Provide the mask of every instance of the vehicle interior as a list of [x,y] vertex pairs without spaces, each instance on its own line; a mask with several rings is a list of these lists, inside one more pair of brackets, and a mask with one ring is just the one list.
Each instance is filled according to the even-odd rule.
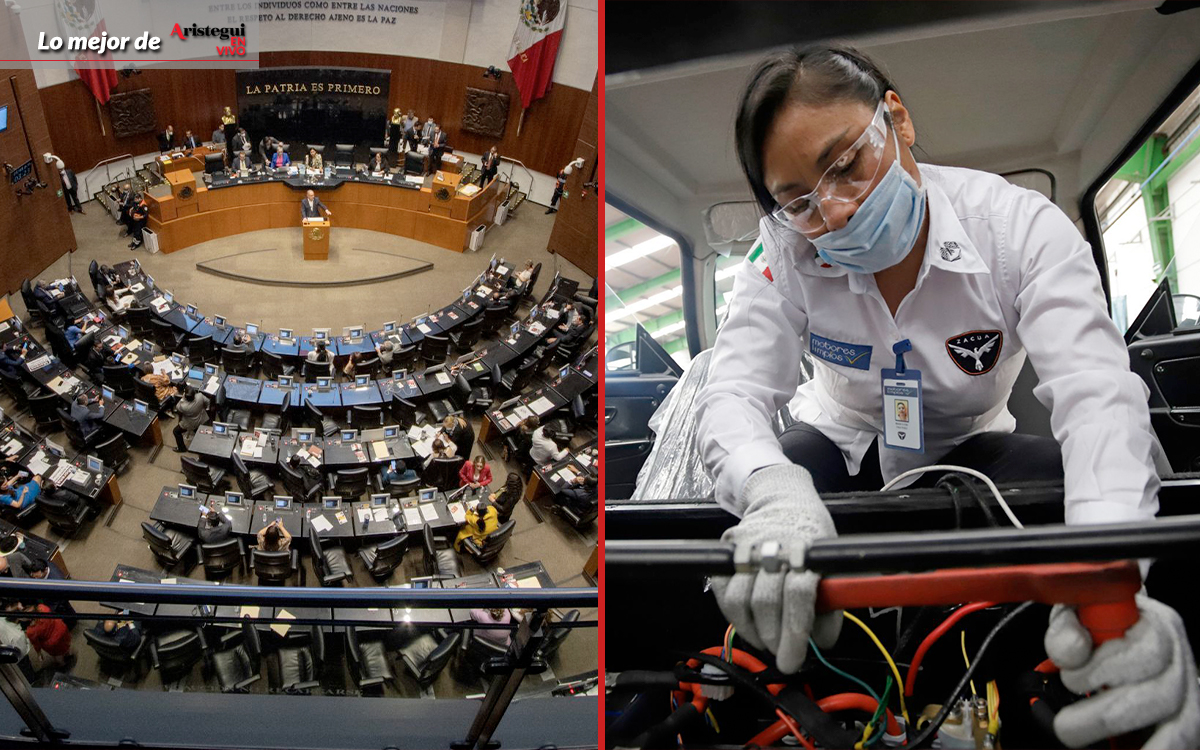
[[[989,171],[1049,197],[1071,218],[1092,247],[1113,321],[1124,334],[1134,370],[1149,386],[1151,422],[1171,465],[1160,494],[1160,515],[1186,522],[1200,453],[1196,430],[1200,300],[1200,159],[1200,8],[1194,3],[1151,2],[711,3],[680,14],[666,3],[611,3],[606,50],[606,556],[608,611],[636,607],[638,618],[608,618],[607,670],[666,670],[701,653],[757,652],[744,642],[734,649],[706,580],[729,569],[729,551],[714,541],[738,520],[717,506],[695,446],[694,402],[732,290],[734,273],[757,242],[759,213],[740,170],[732,140],[738,97],[754,65],[771,50],[811,42],[840,42],[856,47],[884,66],[915,121],[917,161]],[[631,685],[610,695],[609,743],[713,745],[754,740],[765,746],[781,742],[790,729],[761,707],[733,716],[732,702],[706,702],[681,687],[670,696]],[[783,689],[821,698],[855,686],[838,675],[851,672],[881,690],[890,672],[877,647],[888,646],[901,670],[914,663],[916,644],[951,610],[950,601],[907,607],[895,590],[884,586],[858,616],[880,632],[878,645],[848,623],[828,663],[808,664]],[[891,549],[894,535],[930,551],[958,532],[970,536],[991,523],[985,502],[960,508],[959,488],[824,496],[841,536],[862,534],[862,548]],[[1011,700],[999,714],[1008,747],[1053,746],[1058,742],[1034,702],[1024,700],[1032,668],[1045,656],[1040,639],[1051,600],[1006,628],[973,674],[976,687],[992,678]],[[988,632],[987,614],[965,629],[930,650],[921,671],[923,686],[907,696],[913,722],[925,706],[940,708],[963,671],[964,657]],[[969,555],[832,572],[893,573],[1017,563],[1114,560],[1122,554],[1093,540],[1043,559],[1000,554],[998,540],[987,538]],[[1021,520],[1054,536],[1063,532],[1062,484],[999,488]],[[1173,543],[1163,543],[1147,580],[1148,592],[1181,612],[1195,643],[1200,617],[1182,591]],[[969,703],[991,718],[993,703],[980,692],[952,709],[937,733],[944,746],[991,747],[986,730],[972,734]],[[1019,432],[1050,436],[1049,410],[1032,395],[1037,377],[1027,362],[1009,402]],[[829,711],[843,729],[872,728],[872,713]],[[775,419],[777,432],[789,423],[786,408]]]

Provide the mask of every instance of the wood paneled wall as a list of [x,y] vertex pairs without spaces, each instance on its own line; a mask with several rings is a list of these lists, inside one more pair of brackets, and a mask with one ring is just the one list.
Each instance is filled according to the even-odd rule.
[[[572,158],[576,138],[588,104],[589,92],[558,84],[528,110],[520,137],[516,131],[521,112],[516,88],[507,70],[499,81],[483,78],[484,68],[442,61],[362,53],[313,51],[261,53],[261,67],[317,66],[382,68],[392,70],[390,108],[412,109],[423,119],[431,114],[448,132],[451,147],[477,154],[496,144],[502,156],[516,158],[534,170],[553,175]],[[98,113],[94,98],[79,80],[44,88],[40,93],[57,152],[72,169],[89,170],[100,160],[126,153],[143,154],[157,150],[155,133],[120,139],[113,138],[106,106]],[[236,103],[236,76],[232,70],[148,70],[119,82],[118,92],[150,87],[161,128],[170,122],[180,137],[187,127],[206,139],[218,122],[222,108]],[[510,114],[504,137],[498,145],[486,138],[460,131],[460,124],[467,86],[510,93]],[[596,122],[593,116],[591,141],[595,142]]]
[[[0,273],[0,280],[4,293],[18,292],[22,279],[36,277],[64,253],[76,249],[76,239],[64,199],[57,195],[61,182],[57,170],[43,161],[41,155],[52,151],[50,134],[32,70],[0,70],[0,106],[8,106],[8,128],[0,134],[0,162],[19,167],[31,158],[34,162],[34,172],[47,187],[35,189],[32,195],[18,195],[8,176],[0,169]],[[79,271],[86,284],[86,267],[82,266]]]
[[598,149],[598,89],[595,83],[590,94],[571,158],[584,157],[584,167],[569,176],[566,186],[567,197],[559,200],[559,209],[548,245],[548,250],[559,254],[593,276],[598,275],[598,220],[600,199],[596,188],[584,189],[583,184],[599,180]]

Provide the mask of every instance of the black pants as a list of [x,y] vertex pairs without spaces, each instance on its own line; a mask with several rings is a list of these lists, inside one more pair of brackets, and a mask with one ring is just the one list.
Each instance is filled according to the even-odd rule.
[[[972,437],[940,457],[928,456],[924,464],[951,464],[974,469],[986,474],[996,483],[1043,480],[1051,481],[1064,479],[1060,446],[1053,438],[1011,433],[987,432]],[[832,441],[815,428],[803,422],[787,428],[779,439],[784,454],[794,463],[809,470],[818,493],[877,491],[884,484],[879,467],[879,440],[874,441],[862,459],[859,473],[852,476],[848,474],[842,452]],[[944,472],[929,472],[919,477],[914,486],[933,487]]]
[[478,185],[485,188],[488,183],[497,173],[497,168],[493,167],[489,168],[483,168]]
[[186,430],[179,424],[177,424],[173,429],[173,434],[178,448],[181,452],[186,450],[186,446],[183,441]]
[[142,231],[147,224],[147,219],[131,219],[130,234],[133,238],[137,246],[141,246],[143,243],[143,235]]
[[70,188],[64,188],[64,196],[68,206],[68,210],[77,210],[82,212],[82,206],[77,195],[78,185]]
[[563,192],[563,186],[557,185],[554,190],[552,196],[550,203],[550,208],[554,209],[561,196]]
[[442,159],[446,147],[442,146],[431,148],[431,169],[436,170],[440,170],[442,165]]
[[399,125],[391,124],[389,127],[389,136],[388,153],[392,155],[396,154],[400,146],[401,138],[401,129]]

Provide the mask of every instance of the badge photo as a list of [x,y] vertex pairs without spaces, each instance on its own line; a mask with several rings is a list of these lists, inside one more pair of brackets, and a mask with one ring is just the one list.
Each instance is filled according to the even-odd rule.
[[995,366],[1002,348],[1003,334],[998,330],[974,330],[953,336],[946,340],[947,352],[958,368],[968,375],[975,376],[987,373]]

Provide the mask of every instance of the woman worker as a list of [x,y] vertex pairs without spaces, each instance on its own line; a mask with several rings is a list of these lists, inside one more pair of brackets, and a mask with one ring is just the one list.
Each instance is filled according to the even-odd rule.
[[[1071,525],[1146,520],[1157,513],[1159,448],[1149,425],[1146,387],[1131,371],[1121,335],[1108,317],[1092,252],[1066,215],[1041,194],[1012,185],[996,174],[916,163],[911,151],[917,129],[895,86],[873,62],[849,48],[822,46],[782,53],[761,63],[743,93],[736,124],[736,144],[743,171],[762,210],[761,239],[738,272],[729,315],[715,343],[708,383],[698,399],[698,442],[705,463],[716,479],[716,501],[742,519],[723,538],[740,546],[779,542],[785,554],[837,533],[817,493],[875,489],[910,469],[939,463],[970,467],[1000,481],[1061,478],[1065,487],[1065,519]],[[1194,661],[1177,612],[1139,595],[1140,623],[1097,651],[1071,608],[1054,607],[1045,641],[1069,688],[1097,694],[1060,711],[1054,725],[1061,741],[1074,747],[1154,724],[1159,728],[1147,747],[1196,746],[1200,739],[1200,705]],[[837,636],[840,613],[814,618],[815,572],[743,573],[714,581],[719,604],[740,635],[775,654],[781,671],[795,672],[803,662],[810,633],[819,644]],[[1015,424],[1005,405],[1027,354],[1040,380],[1034,395],[1051,409],[1054,439],[1012,434]],[[776,438],[770,417],[790,400],[795,424]],[[797,390],[803,349],[811,353],[815,377]],[[1137,704],[1150,710],[1113,710]]]

